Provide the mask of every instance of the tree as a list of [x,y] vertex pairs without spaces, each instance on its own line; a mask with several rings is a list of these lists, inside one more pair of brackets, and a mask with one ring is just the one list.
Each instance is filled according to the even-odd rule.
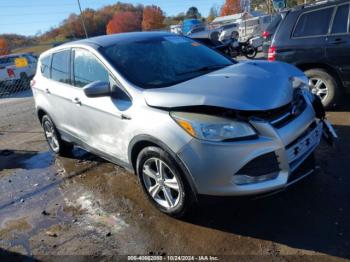
[[143,11],[142,29],[145,31],[156,29],[160,29],[164,27],[164,21],[165,17],[163,12],[160,7],[153,5],[151,6],[146,6]]
[[208,19],[207,17],[207,22],[212,22],[215,18],[219,16],[220,10],[219,6],[215,4],[210,8]]
[[181,24],[182,22],[185,18],[185,14],[186,13],[182,12],[180,13],[175,16],[169,16],[164,19],[164,22],[165,26],[175,25],[177,24]]
[[233,15],[234,14],[241,13],[242,10],[241,9],[240,0],[226,0],[224,5],[222,6],[221,11],[221,16]]
[[6,39],[4,38],[0,38],[0,55],[6,55],[10,53],[10,50]]
[[[252,9],[264,11],[270,14],[275,12],[275,11],[273,7],[272,0],[251,0],[251,3]],[[316,2],[315,0],[287,0],[287,7],[291,8],[297,5],[300,5],[305,3],[309,3]]]
[[197,7],[191,6],[193,7],[190,7],[186,13],[186,18],[197,19],[201,18],[201,15],[198,10]]
[[120,11],[115,13],[112,19],[108,22],[106,30],[108,35],[109,34],[127,32],[140,31],[141,29],[141,18],[139,14],[135,12],[127,11]]

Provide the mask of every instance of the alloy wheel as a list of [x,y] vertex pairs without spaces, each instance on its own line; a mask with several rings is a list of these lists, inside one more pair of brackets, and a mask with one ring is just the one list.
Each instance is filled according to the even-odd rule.
[[57,136],[55,129],[52,124],[48,121],[45,121],[43,125],[43,127],[47,141],[48,141],[49,145],[54,152],[57,152],[59,149],[59,144]]
[[142,176],[146,189],[151,197],[161,206],[167,209],[171,209],[177,206],[182,196],[181,191],[183,190],[177,178],[174,173],[171,169],[165,162],[158,158],[153,157],[144,162]]
[[318,78],[310,78],[309,81],[309,85],[311,89],[312,93],[316,94],[317,95],[321,98],[322,102],[327,98],[329,90],[327,84],[322,79]]

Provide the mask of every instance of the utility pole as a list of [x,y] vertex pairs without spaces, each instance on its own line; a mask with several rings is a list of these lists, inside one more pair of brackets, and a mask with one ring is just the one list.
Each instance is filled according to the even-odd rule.
[[87,30],[85,24],[85,22],[81,7],[80,2],[80,0],[77,0],[80,11],[80,15],[81,17],[82,23],[86,38],[88,38],[88,35]]

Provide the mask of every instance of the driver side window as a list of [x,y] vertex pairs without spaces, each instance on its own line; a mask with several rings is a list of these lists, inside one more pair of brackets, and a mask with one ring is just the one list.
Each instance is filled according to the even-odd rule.
[[100,81],[109,82],[109,73],[104,66],[93,54],[86,50],[82,49],[75,49],[74,52],[73,71],[74,75],[73,78],[73,82],[74,86],[79,87],[83,87],[91,83],[96,81]]

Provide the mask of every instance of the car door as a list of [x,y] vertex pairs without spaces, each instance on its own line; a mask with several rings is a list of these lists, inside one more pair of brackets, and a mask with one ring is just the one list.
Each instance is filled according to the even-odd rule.
[[77,137],[77,133],[76,129],[75,120],[79,103],[74,99],[80,90],[72,86],[70,69],[71,65],[71,49],[67,49],[65,50],[59,51],[52,54],[51,62],[50,79],[45,84],[44,90],[50,104],[50,115],[62,135]]
[[[128,129],[130,121],[125,115],[127,115],[132,103],[130,98],[126,93],[116,86],[120,86],[112,76],[103,63],[92,53],[86,49],[76,48],[73,52],[73,75],[74,85],[81,90],[76,98],[82,103],[79,109],[79,114],[76,120],[76,126],[80,137],[84,143],[103,154],[117,158],[123,161],[127,161],[126,155],[128,143],[123,138]],[[96,81],[109,82],[111,87],[113,87],[117,90],[113,96],[109,96],[90,98],[86,96],[83,90],[84,86]]]
[[343,81],[347,82],[350,86],[350,38],[349,29],[350,25],[349,10],[349,2],[341,5],[337,6],[333,19],[332,25],[330,29],[330,34],[327,38],[326,56],[329,64],[338,69],[342,77]]
[[[286,22],[293,18],[296,14],[300,13],[296,21],[297,21],[292,32],[292,37],[290,42],[292,52],[286,49],[285,58],[281,61],[289,62],[295,64],[301,64],[312,61],[315,63],[324,61],[326,50],[326,41],[329,28],[334,10],[334,5],[300,12],[290,13],[283,21]],[[288,31],[284,34],[291,34]]]

